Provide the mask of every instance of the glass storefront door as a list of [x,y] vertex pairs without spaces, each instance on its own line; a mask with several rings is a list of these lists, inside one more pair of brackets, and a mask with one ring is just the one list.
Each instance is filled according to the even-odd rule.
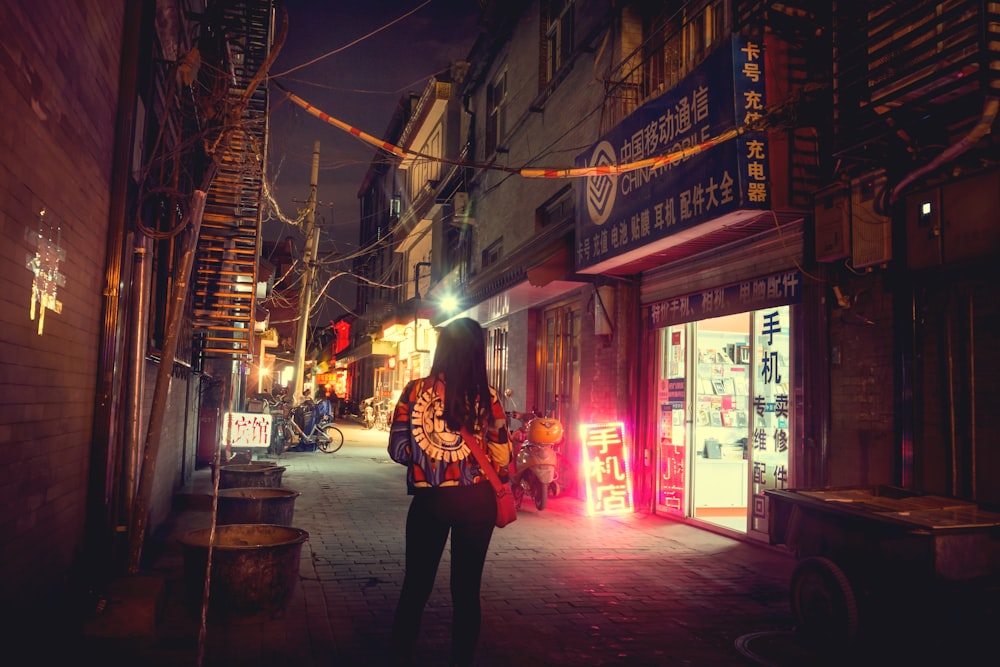
[[544,415],[558,419],[565,427],[569,425],[577,406],[577,389],[579,385],[579,376],[580,316],[578,311],[566,306],[546,310],[543,314],[543,346],[540,359],[542,371],[540,375],[541,385],[539,394],[542,399],[541,409]]
[[693,473],[691,483],[693,490],[692,517],[742,532],[747,529],[748,470],[750,338],[750,314],[742,313],[695,322],[692,326],[696,342],[692,360],[694,372],[692,446]]
[[766,310],[742,313],[664,327],[658,330],[656,489],[658,511],[696,519],[742,532],[752,529],[766,532],[764,489],[783,488],[788,478],[788,450],[790,433],[789,380],[790,307],[783,306]]

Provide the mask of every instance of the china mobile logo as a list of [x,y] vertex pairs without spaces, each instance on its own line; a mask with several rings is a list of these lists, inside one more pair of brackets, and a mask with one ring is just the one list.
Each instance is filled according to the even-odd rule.
[[[601,225],[608,219],[614,207],[617,188],[617,176],[609,175],[588,177],[586,185],[586,202],[588,213],[592,222],[596,225]],[[613,147],[606,141],[602,141],[594,149],[589,165],[590,167],[616,164],[617,160]]]

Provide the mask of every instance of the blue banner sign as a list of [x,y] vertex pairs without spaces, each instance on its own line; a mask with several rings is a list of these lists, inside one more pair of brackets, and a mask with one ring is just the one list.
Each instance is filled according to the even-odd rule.
[[649,318],[648,323],[651,328],[659,328],[677,324],[784,305],[801,303],[803,287],[801,272],[794,270],[756,278],[731,285],[707,290],[654,303],[649,306]]
[[[765,210],[770,206],[766,133],[746,133],[661,167],[644,167],[630,172],[579,179],[577,185],[576,267],[581,271],[721,216],[741,210]],[[577,167],[627,164],[698,147],[718,136],[760,118],[764,113],[764,62],[761,42],[734,34],[729,47],[719,48],[673,89],[642,106],[575,160]]]

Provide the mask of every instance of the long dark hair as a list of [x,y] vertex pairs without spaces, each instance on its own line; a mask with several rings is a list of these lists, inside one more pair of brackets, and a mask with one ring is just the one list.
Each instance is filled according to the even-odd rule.
[[446,386],[444,412],[443,416],[450,430],[459,431],[463,426],[474,431],[483,423],[490,409],[491,401],[486,368],[485,343],[483,329],[475,320],[468,318],[459,318],[446,325],[440,332],[431,372],[432,377],[442,377]]

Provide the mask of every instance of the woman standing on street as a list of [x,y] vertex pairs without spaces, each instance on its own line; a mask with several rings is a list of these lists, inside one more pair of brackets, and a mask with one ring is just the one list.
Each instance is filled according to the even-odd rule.
[[388,449],[391,458],[407,467],[407,491],[413,497],[407,517],[405,575],[392,629],[391,657],[393,665],[407,665],[417,641],[423,611],[433,588],[435,577],[447,538],[451,534],[451,589],[453,612],[451,666],[472,665],[481,623],[480,597],[481,577],[496,518],[495,491],[468,448],[479,444],[466,442],[459,433],[463,428],[485,437],[489,458],[505,482],[512,451],[504,412],[496,391],[487,385],[484,333],[480,325],[470,318],[460,318],[441,330],[430,375],[410,382],[402,392],[393,414]]

